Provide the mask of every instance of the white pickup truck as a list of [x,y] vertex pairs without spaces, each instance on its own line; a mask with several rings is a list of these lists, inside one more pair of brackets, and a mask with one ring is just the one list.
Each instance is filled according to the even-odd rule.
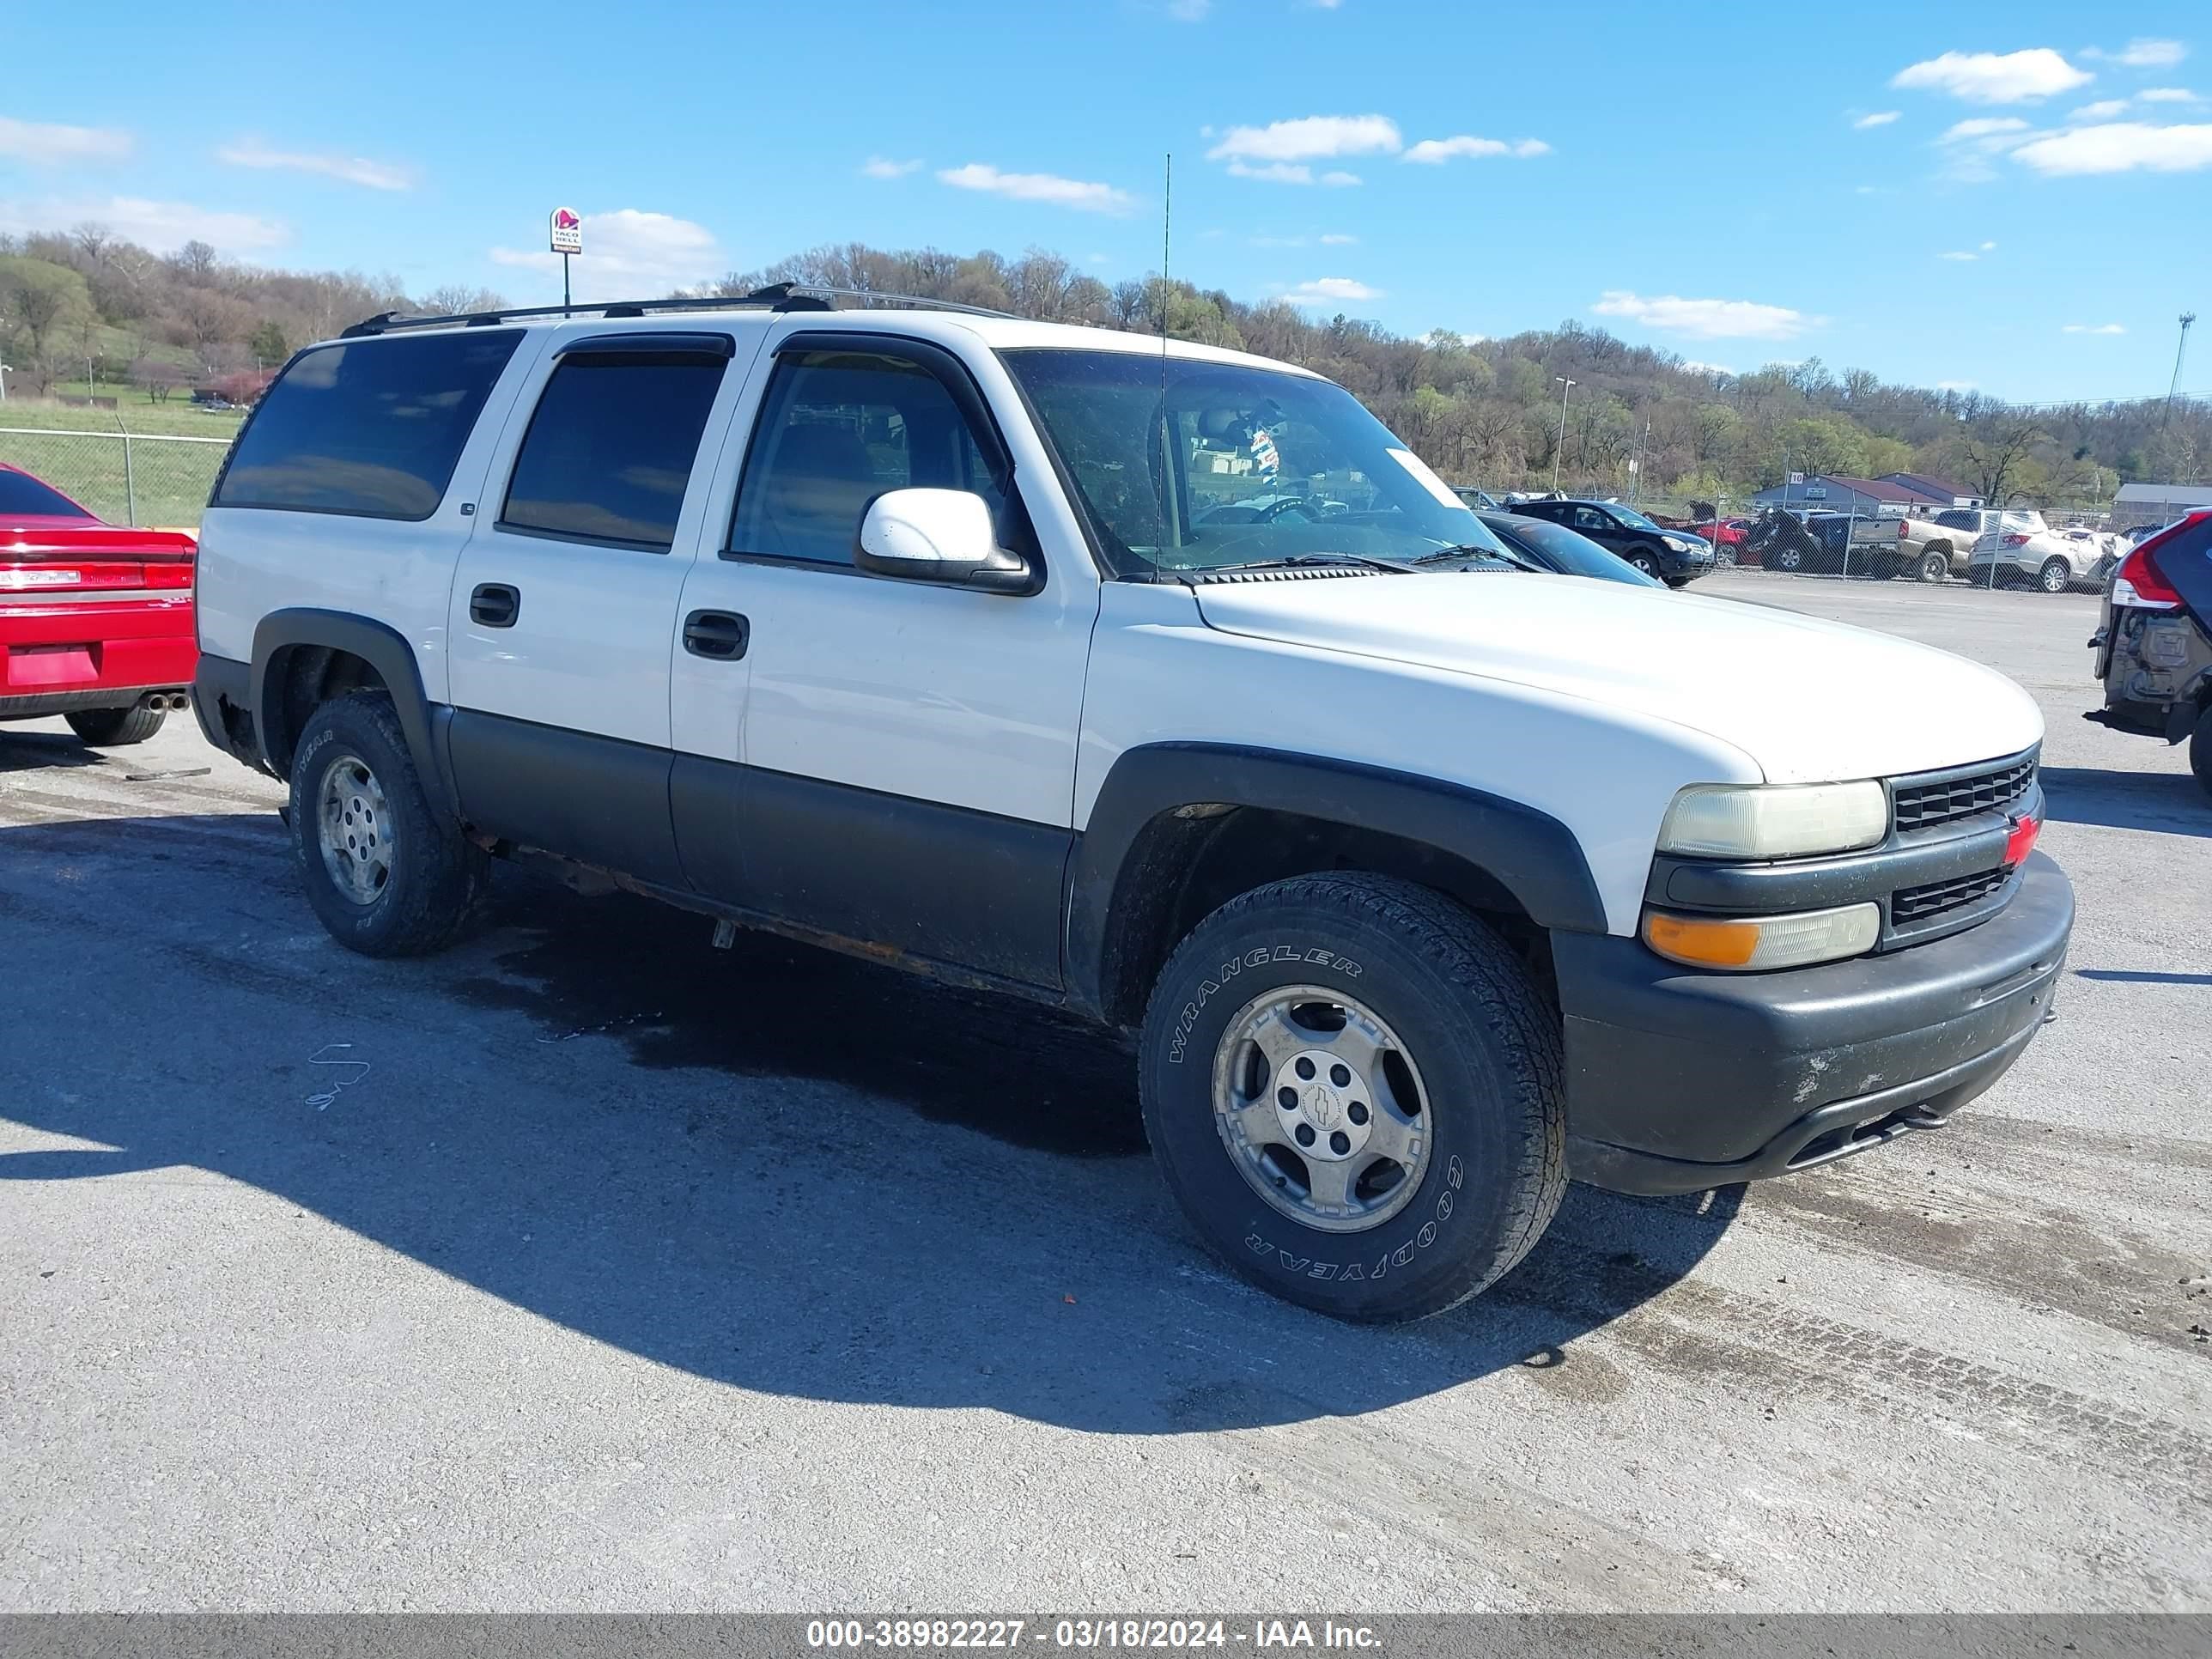
[[[1910,641],[1754,605],[1515,569],[1463,501],[1343,389],[1304,369],[1215,349],[926,305],[843,310],[785,284],[740,299],[368,322],[291,360],[234,443],[203,524],[195,710],[210,739],[289,784],[289,823],[304,896],[339,942],[373,957],[432,951],[470,921],[495,860],[528,853],[698,913],[1072,1013],[1134,1036],[1134,1095],[1167,1182],[1200,1237],[1255,1284],[1314,1309],[1370,1321],[1432,1314],[1490,1285],[1544,1232],[1571,1175],[1633,1192],[1682,1192],[1801,1170],[1937,1126],[2012,1065],[2049,1013],[2074,914],[2067,878],[2033,846],[2042,811],[2038,705],[1998,673]],[[1227,470],[1324,488],[1345,511],[1212,522],[1194,486]],[[940,1219],[947,1272],[988,1210]],[[844,1010],[848,1043],[882,1042],[865,1005]]]

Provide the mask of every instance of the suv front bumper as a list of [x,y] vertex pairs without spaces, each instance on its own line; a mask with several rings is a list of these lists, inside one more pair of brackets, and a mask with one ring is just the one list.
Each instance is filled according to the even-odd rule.
[[1553,941],[1567,1053],[1571,1170],[1575,1177],[1617,1190],[1651,1194],[1688,1192],[1809,1167],[1931,1127],[1986,1089],[2012,1065],[2050,1012],[2075,914],[2071,884],[2052,860],[2032,854],[2011,903],[1988,921],[1926,944],[1812,968],[1765,974],[1703,974],[1663,961],[1634,939],[1558,933]]

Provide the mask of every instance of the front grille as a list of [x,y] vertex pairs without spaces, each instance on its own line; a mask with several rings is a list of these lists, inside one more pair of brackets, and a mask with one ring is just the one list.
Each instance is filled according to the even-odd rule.
[[2028,794],[2035,784],[2037,761],[2032,757],[1990,770],[1930,781],[1902,781],[1893,787],[1896,828],[1900,831],[1926,829],[1977,814],[2002,810]]
[[1891,897],[1891,919],[1893,927],[1924,921],[1974,902],[2000,890],[2013,873],[2009,868],[2001,867],[1953,879],[1897,890]]

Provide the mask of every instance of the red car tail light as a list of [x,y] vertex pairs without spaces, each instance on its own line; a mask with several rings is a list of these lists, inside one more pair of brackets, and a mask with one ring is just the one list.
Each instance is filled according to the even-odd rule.
[[2016,548],[2027,545],[2030,538],[2027,534],[2014,532],[2003,535],[2001,544],[2008,548]]
[[2165,611],[2180,608],[2181,596],[2158,566],[2156,554],[2162,546],[2212,516],[2212,512],[2202,511],[2190,514],[2145,540],[2124,557],[2114,573],[2111,592],[2112,604],[2149,610]]

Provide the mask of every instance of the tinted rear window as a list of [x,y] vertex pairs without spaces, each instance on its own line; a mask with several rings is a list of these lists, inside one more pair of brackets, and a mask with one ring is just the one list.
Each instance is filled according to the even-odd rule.
[[719,357],[647,358],[581,355],[563,361],[547,384],[518,456],[501,521],[506,526],[562,537],[664,550],[670,546],[704,427],[726,364]]
[[0,469],[0,521],[11,517],[47,516],[91,519],[90,514],[28,474]]
[[1978,511],[1960,509],[1939,513],[1935,519],[1936,523],[1946,527],[1979,531],[1980,515]]
[[315,349],[296,359],[266,393],[241,434],[221,479],[211,505],[292,509],[407,520],[426,520],[436,510],[484,402],[523,336],[519,330],[467,331],[366,340]]

